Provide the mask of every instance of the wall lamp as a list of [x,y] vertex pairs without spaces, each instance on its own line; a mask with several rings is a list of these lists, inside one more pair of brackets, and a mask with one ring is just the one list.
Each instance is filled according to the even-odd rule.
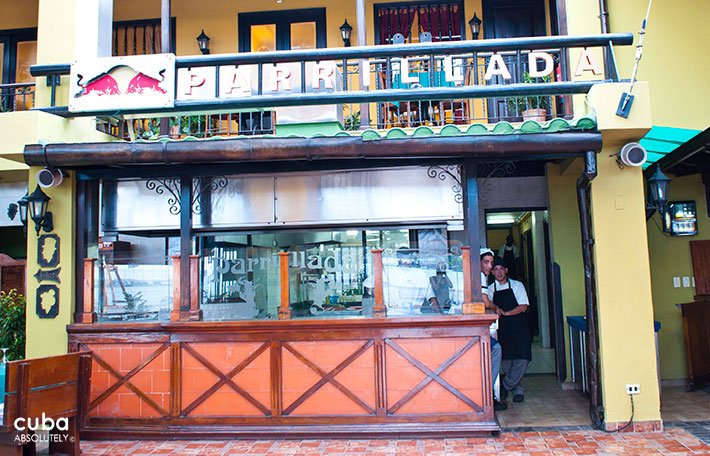
[[347,22],[347,19],[345,19],[344,23],[339,27],[344,44],[345,47],[350,47],[351,45],[350,39],[352,30],[353,30],[352,26]]
[[22,221],[22,210],[23,212],[21,201],[24,200],[25,208],[25,222],[28,215],[34,222],[37,236],[43,228],[45,232],[51,232],[53,229],[53,220],[52,213],[47,210],[50,197],[45,194],[37,184],[36,189],[29,195],[22,198],[18,203],[20,207],[20,216]]
[[203,55],[210,54],[209,45],[210,38],[205,34],[203,28],[201,32],[196,38],[198,45],[199,50],[200,50]]
[[475,12],[474,13],[473,17],[469,20],[469,24],[471,31],[473,39],[476,40],[479,38],[480,30],[482,22],[482,20],[478,18]]
[[26,234],[27,221],[28,195],[27,191],[24,196],[19,200],[16,203],[12,203],[8,206],[7,213],[9,219],[12,220],[19,214],[19,218],[23,226]]
[[[669,186],[671,179],[666,176],[660,169],[661,168],[657,164],[655,173],[647,179],[648,189],[648,201],[646,207],[646,215],[648,220],[657,209],[660,214],[665,223],[665,215],[667,212],[668,196]],[[664,222],[664,228],[666,225]]]

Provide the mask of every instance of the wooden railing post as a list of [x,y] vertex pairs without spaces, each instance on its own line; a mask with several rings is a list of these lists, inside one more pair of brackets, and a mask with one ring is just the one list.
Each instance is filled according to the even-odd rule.
[[472,314],[485,313],[485,306],[483,302],[475,303],[473,301],[471,266],[470,247],[462,247],[463,280],[464,292],[464,301],[462,309],[462,314]]
[[170,315],[170,321],[202,321],[202,311],[199,307],[199,256],[195,255],[190,255],[189,259],[190,273],[190,308],[186,310],[181,310],[181,283],[180,279],[181,263],[181,256],[172,256],[173,264],[173,308]]
[[289,281],[288,252],[278,252],[280,268],[280,285],[281,291],[280,298],[280,306],[278,310],[278,319],[282,320],[291,319],[290,301],[289,292]]
[[180,281],[180,261],[181,259],[179,255],[171,257],[173,261],[173,308],[170,314],[170,321],[181,321],[180,302],[180,294],[181,290]]
[[190,255],[190,291],[191,295],[190,300],[189,321],[199,321],[203,320],[202,311],[200,308],[199,275],[199,255]]
[[94,287],[95,283],[94,278],[96,258],[85,258],[83,266],[84,266],[83,276],[84,280],[83,285],[83,307],[80,319],[80,323],[93,323],[97,321],[97,316],[94,305]]
[[374,292],[374,298],[373,317],[378,318],[386,317],[386,308],[384,304],[383,279],[383,268],[382,257],[383,249],[372,249],[373,259],[373,272],[375,285]]

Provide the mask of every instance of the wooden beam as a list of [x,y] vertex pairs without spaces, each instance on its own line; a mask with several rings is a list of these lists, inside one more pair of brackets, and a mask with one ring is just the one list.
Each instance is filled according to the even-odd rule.
[[195,165],[211,163],[240,163],[274,161],[299,161],[396,158],[407,159],[439,159],[460,158],[513,159],[566,158],[593,150],[601,150],[602,142],[601,133],[564,132],[552,133],[498,135],[461,135],[446,137],[438,136],[396,139],[364,140],[360,137],[278,138],[247,138],[205,141],[181,141],[169,142],[65,144],[31,145],[25,146],[24,161],[31,166],[71,167],[75,168],[120,165],[175,165],[184,164]]
[[82,311],[79,319],[78,320],[79,323],[94,323],[97,319],[97,315],[94,309],[94,275],[96,260],[95,258],[85,258],[83,261],[83,282],[82,305]]
[[468,234],[468,244],[471,248],[471,252],[469,260],[470,269],[471,291],[471,300],[475,307],[478,304],[482,303],[481,282],[480,273],[480,261],[478,252],[481,245],[480,239],[478,191],[477,168],[477,162],[474,160],[465,160],[462,167],[463,171],[464,211],[464,224],[467,228]]
[[180,181],[180,256],[181,260],[180,265],[180,306],[181,320],[185,319],[189,314],[191,307],[192,296],[191,295],[191,287],[190,258],[192,254],[192,199],[193,193],[192,178],[189,176],[181,176]]

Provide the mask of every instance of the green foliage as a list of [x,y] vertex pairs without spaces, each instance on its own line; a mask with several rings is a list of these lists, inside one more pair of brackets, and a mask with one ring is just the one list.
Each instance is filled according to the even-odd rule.
[[[515,112],[517,107],[517,114],[532,109],[540,109],[549,111],[550,107],[550,96],[527,96],[525,97],[514,97],[508,99],[508,106],[511,111]],[[541,78],[532,78],[528,72],[523,73],[521,83],[526,84],[550,82],[550,77],[546,76]]]
[[361,124],[361,114],[359,110],[346,116],[344,120],[345,123],[344,128],[347,131],[355,131],[359,129]]
[[26,303],[25,296],[19,293],[15,289],[8,292],[0,291],[0,348],[7,348],[7,359],[12,360],[24,359],[25,354],[25,341],[26,337],[25,328]]
[[126,310],[130,312],[143,312],[145,307],[146,300],[142,297],[142,292],[140,292],[133,294],[124,291],[124,299],[126,302]]

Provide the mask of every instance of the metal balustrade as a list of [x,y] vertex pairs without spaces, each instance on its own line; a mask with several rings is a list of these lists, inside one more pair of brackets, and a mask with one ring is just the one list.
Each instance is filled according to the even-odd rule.
[[0,112],[26,111],[34,107],[35,97],[35,83],[14,83],[12,84],[0,84]]

